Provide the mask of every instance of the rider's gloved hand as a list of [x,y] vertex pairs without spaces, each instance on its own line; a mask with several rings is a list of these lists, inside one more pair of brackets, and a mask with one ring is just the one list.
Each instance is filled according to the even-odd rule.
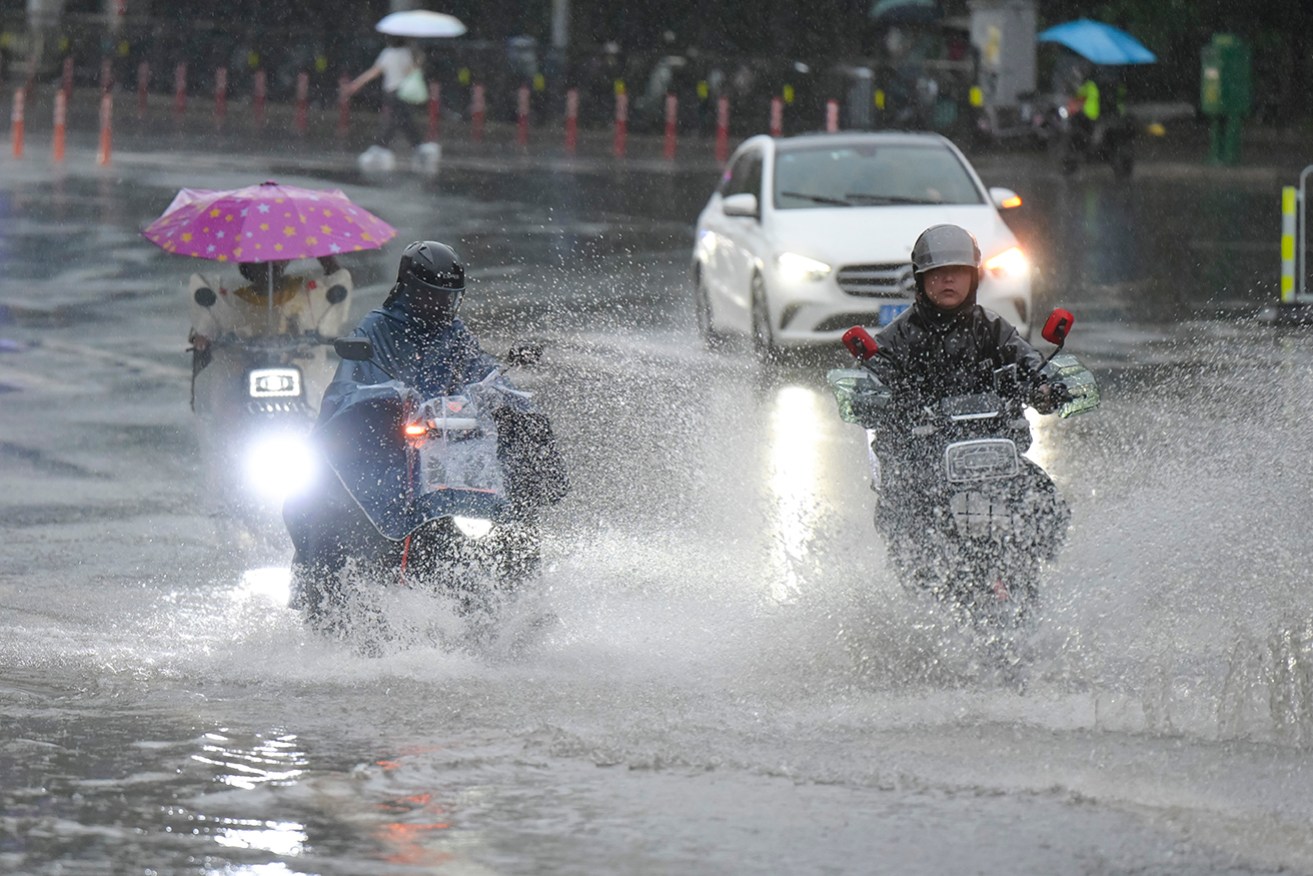
[[1060,382],[1053,382],[1040,385],[1033,394],[1031,400],[1031,404],[1039,413],[1044,414],[1052,413],[1060,406],[1072,400],[1072,396],[1066,385]]

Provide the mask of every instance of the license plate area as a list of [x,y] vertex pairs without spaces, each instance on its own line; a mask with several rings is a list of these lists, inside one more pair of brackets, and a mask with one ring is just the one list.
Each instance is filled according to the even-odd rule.
[[1019,473],[1019,459],[1015,442],[1008,439],[976,439],[951,443],[945,450],[944,458],[945,472],[948,481],[953,484],[963,484],[1014,477]]
[[879,309],[879,325],[883,326],[887,325],[908,309],[911,303],[903,302],[904,303],[886,304],[881,305]]

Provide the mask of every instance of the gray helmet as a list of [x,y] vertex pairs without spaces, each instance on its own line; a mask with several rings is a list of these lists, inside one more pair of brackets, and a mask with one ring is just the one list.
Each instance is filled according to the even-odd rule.
[[406,247],[400,259],[397,281],[389,300],[404,296],[415,314],[442,322],[450,322],[458,309],[465,290],[465,272],[463,262],[451,246],[435,241],[415,241]]
[[959,226],[948,224],[942,224],[928,227],[918,238],[913,246],[911,258],[913,271],[919,281],[922,274],[932,269],[949,266],[964,266],[973,268],[979,277],[981,258],[981,253],[978,243],[972,234]]

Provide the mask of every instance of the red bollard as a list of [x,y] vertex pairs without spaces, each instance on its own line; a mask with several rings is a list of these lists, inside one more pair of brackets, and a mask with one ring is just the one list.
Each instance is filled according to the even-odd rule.
[[137,79],[137,114],[139,119],[144,119],[147,111],[150,71],[148,62],[143,61],[138,64]]
[[97,164],[101,166],[108,165],[110,161],[112,134],[112,92],[107,92],[102,95],[100,111],[100,138],[97,156]]
[[338,136],[344,138],[349,133],[350,123],[349,109],[350,103],[350,96],[348,92],[351,79],[343,74],[339,79],[339,87],[338,102],[339,112],[337,128]]
[[429,83],[428,120],[427,142],[437,142],[440,135],[440,113],[441,91],[440,83],[434,81]]
[[186,62],[178,64],[175,69],[175,96],[174,107],[175,115],[180,116],[185,112],[186,106],[187,74]]
[[102,94],[107,93],[112,90],[114,84],[112,64],[110,58],[106,58],[102,60],[100,72],[100,82]]
[[295,129],[300,134],[305,134],[308,129],[308,101],[309,79],[308,73],[300,72],[297,76],[296,92]]
[[616,94],[615,123],[615,129],[613,149],[614,155],[619,158],[623,158],[626,152],[628,109],[628,95],[622,92]]
[[11,119],[11,125],[13,156],[21,159],[24,149],[25,117],[25,88],[15,89]]
[[565,147],[567,152],[572,154],[576,151],[577,141],[578,107],[579,103],[578,89],[572,88],[567,91],[565,106]]
[[526,147],[528,143],[528,137],[530,102],[530,92],[528,86],[520,86],[517,97],[517,143],[522,147]]
[[71,56],[64,59],[62,69],[61,90],[67,95],[71,95],[73,89],[74,77],[74,61]]
[[668,160],[673,160],[676,154],[677,138],[678,98],[673,94],[667,94],[665,104],[665,130],[663,156]]
[[826,110],[825,129],[827,133],[836,133],[839,129],[839,103],[835,100],[828,100],[826,104]]
[[215,119],[217,127],[221,127],[226,117],[226,113],[228,82],[228,70],[225,66],[216,69],[215,80]]
[[253,109],[255,122],[258,126],[263,127],[266,119],[267,75],[263,69],[259,69],[254,73],[253,94]]
[[778,137],[782,136],[783,120],[783,102],[781,98],[777,97],[772,97],[770,107],[769,132],[771,137]]
[[61,90],[55,94],[54,115],[54,124],[52,144],[53,158],[56,163],[63,162],[65,155],[66,123],[67,111],[67,94]]
[[471,118],[472,124],[471,131],[473,139],[477,141],[482,141],[484,134],[484,129],[486,110],[484,86],[480,84],[473,85],[471,104]]
[[717,122],[715,148],[715,157],[717,162],[723,164],[729,156],[729,100],[727,96],[720,96],[717,101]]

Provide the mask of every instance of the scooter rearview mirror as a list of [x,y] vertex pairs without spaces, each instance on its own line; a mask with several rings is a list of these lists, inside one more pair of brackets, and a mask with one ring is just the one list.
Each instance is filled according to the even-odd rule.
[[853,326],[842,335],[842,342],[852,356],[860,361],[866,361],[875,355],[878,350],[878,346],[875,340],[863,326]]
[[1074,317],[1071,312],[1063,308],[1055,308],[1048,318],[1043,328],[1042,335],[1045,340],[1061,347],[1074,324]]
[[355,361],[367,361],[372,359],[372,345],[369,340],[361,338],[338,338],[333,341],[333,346],[337,355],[343,359]]

